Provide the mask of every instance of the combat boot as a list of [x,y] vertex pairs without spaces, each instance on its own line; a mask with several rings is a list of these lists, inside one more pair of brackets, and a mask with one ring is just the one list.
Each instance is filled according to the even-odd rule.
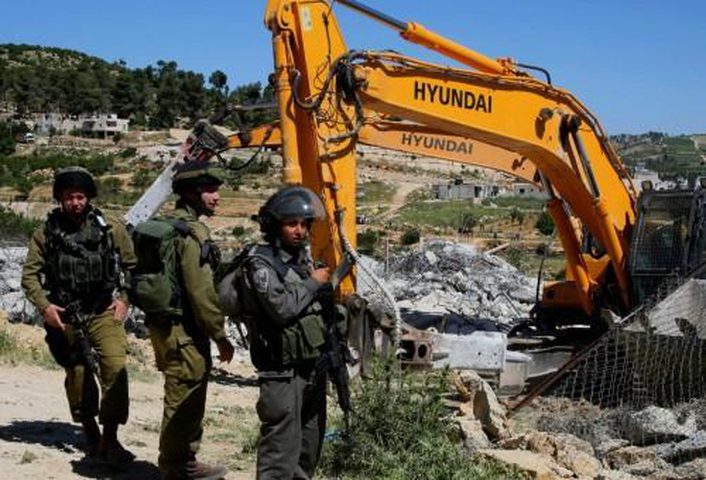
[[186,463],[186,478],[190,480],[220,480],[224,478],[227,473],[227,469],[225,467],[218,465],[210,465],[200,462],[193,458]]
[[101,432],[94,418],[82,422],[83,429],[85,437],[85,454],[90,457],[95,456],[98,452],[101,441]]
[[135,455],[131,452],[123,447],[118,440],[117,435],[118,425],[113,423],[106,423],[104,426],[103,436],[99,445],[98,454],[101,459],[112,464],[119,465],[133,461],[135,459]]

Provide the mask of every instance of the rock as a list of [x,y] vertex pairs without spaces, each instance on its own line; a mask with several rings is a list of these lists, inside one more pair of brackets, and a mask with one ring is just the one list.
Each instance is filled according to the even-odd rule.
[[659,458],[654,460],[645,460],[626,467],[622,470],[632,475],[643,477],[668,469],[670,465]]
[[664,473],[660,472],[650,477],[651,480],[702,480],[706,479],[706,458],[699,458],[673,468],[669,471]]
[[650,406],[638,412],[632,413],[624,419],[623,434],[625,438],[635,445],[641,446],[683,440],[697,432],[696,418],[693,414],[680,421],[671,410],[655,406]]
[[500,443],[503,448],[518,449],[524,449],[553,458],[560,466],[567,469],[580,478],[593,478],[603,469],[600,461],[594,457],[594,451],[590,444],[572,435],[563,433],[557,434],[536,431],[526,433]]
[[574,473],[577,477],[591,479],[595,478],[602,469],[602,465],[600,461],[591,455],[584,452],[579,452],[574,450],[568,449],[560,449],[557,453],[556,459],[559,464]]
[[628,473],[620,471],[612,470],[602,470],[595,476],[595,480],[636,480],[639,478]]
[[680,463],[706,454],[706,431],[700,430],[687,439],[677,443],[668,444],[655,446],[656,455],[661,458],[671,463]]
[[522,472],[530,479],[543,480],[551,480],[570,477],[557,472],[557,466],[548,458],[530,451],[525,451],[493,449],[486,449],[478,452],[487,458],[493,459],[499,462],[516,468]]
[[491,447],[491,443],[484,431],[480,422],[471,416],[461,417],[457,422],[462,435],[464,446],[469,451],[474,452],[478,450],[490,448]]
[[454,371],[458,379],[465,388],[470,392],[476,392],[480,390],[485,382],[476,371],[471,370],[465,369],[467,370],[460,370]]
[[481,423],[485,432],[491,440],[496,441],[508,437],[506,410],[499,402],[493,390],[488,383],[481,379],[482,384],[473,397],[473,407],[474,415]]
[[438,257],[431,251],[428,250],[424,252],[424,256],[429,263],[431,265],[435,265],[438,261]]
[[598,446],[595,447],[595,451],[596,457],[601,459],[606,457],[610,452],[626,446],[630,445],[630,442],[624,439],[612,439],[601,442]]
[[606,463],[614,470],[623,470],[632,465],[645,461],[655,462],[658,458],[653,447],[625,446],[627,447],[618,448],[610,451],[606,454],[605,459]]

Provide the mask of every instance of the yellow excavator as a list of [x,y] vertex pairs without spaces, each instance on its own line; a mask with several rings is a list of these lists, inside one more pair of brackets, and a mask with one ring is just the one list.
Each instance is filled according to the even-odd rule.
[[[571,322],[599,323],[602,308],[625,315],[653,292],[660,280],[675,274],[689,275],[701,265],[703,254],[702,190],[674,192],[648,191],[638,200],[631,178],[595,116],[569,91],[529,74],[534,67],[505,58],[494,60],[414,23],[406,23],[353,0],[268,0],[264,23],[272,31],[275,87],[279,113],[285,184],[303,184],[319,194],[328,210],[328,224],[314,231],[313,253],[333,265],[340,263],[348,250],[355,248],[356,168],[355,144],[364,141],[380,116],[414,124],[412,128],[479,142],[514,154],[530,163],[549,199],[546,206],[553,219],[566,257],[566,275],[563,281],[546,283],[535,313],[537,319],[550,323]],[[337,2],[398,31],[404,39],[436,51],[464,67],[438,65],[389,51],[350,51],[346,46],[333,9]],[[355,291],[355,274],[341,284],[341,296]]]

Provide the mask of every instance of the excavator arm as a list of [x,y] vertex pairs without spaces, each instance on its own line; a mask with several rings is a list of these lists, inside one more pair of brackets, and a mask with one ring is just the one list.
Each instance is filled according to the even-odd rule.
[[[272,32],[277,98],[279,107],[286,183],[304,184],[320,194],[329,212],[329,224],[314,233],[314,251],[333,265],[340,261],[344,249],[354,245],[355,177],[355,147],[371,111],[418,124],[439,132],[481,142],[525,156],[538,169],[543,186],[550,196],[548,207],[556,225],[567,260],[567,284],[555,290],[564,297],[561,302],[593,316],[597,293],[614,281],[620,306],[628,309],[630,287],[626,267],[626,255],[635,218],[635,195],[630,179],[594,115],[567,91],[530,77],[509,60],[494,60],[459,45],[417,24],[399,21],[350,0],[340,1],[400,31],[402,36],[467,65],[472,69],[440,66],[390,52],[350,52],[346,47],[330,3],[323,0],[269,0],[264,22]],[[590,255],[582,252],[584,228],[594,247]],[[353,283],[342,285],[342,294],[355,289]],[[581,229],[572,224],[571,217],[577,217]]]
[[[471,166],[487,168],[513,176],[520,180],[540,186],[536,168],[529,160],[518,154],[480,142],[455,135],[441,133],[424,125],[379,118],[365,122],[359,131],[358,140],[360,144],[458,163]],[[227,149],[254,148],[265,147],[280,148],[282,142],[279,121],[249,129],[245,142],[243,135],[235,134],[228,137]]]

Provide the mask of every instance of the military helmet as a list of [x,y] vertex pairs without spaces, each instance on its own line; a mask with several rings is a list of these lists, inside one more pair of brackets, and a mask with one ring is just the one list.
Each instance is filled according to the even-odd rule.
[[172,180],[172,189],[174,193],[181,194],[183,191],[191,188],[196,189],[207,186],[220,186],[224,181],[224,174],[223,169],[212,163],[200,161],[190,161],[178,165]]
[[261,231],[267,233],[282,222],[294,218],[303,218],[311,221],[325,218],[325,209],[322,202],[316,194],[306,187],[298,186],[288,186],[281,189],[270,197],[264,205],[260,208],[257,219],[260,224]]
[[94,198],[97,194],[97,189],[92,174],[86,169],[79,166],[71,166],[57,170],[54,177],[53,192],[53,196],[55,200],[60,201],[60,197],[63,190],[70,187],[83,189],[88,198]]

